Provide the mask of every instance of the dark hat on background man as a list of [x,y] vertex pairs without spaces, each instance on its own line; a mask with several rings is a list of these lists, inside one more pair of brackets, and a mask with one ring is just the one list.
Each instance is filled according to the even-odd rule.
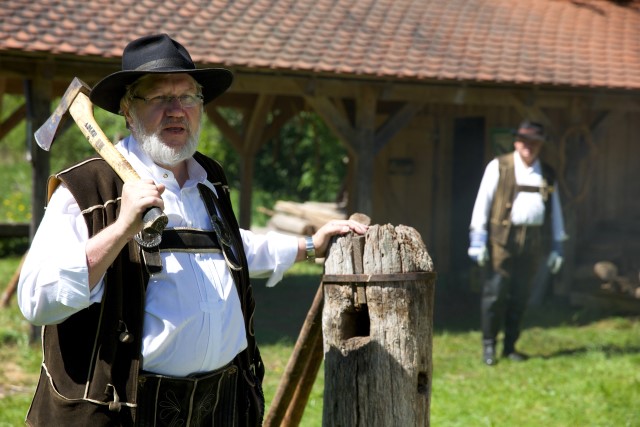
[[534,122],[527,120],[523,120],[516,131],[515,129],[513,133],[517,138],[521,138],[531,140],[546,141],[546,136],[544,131],[544,127],[541,123]]
[[120,102],[126,91],[126,87],[145,74],[186,73],[190,75],[201,85],[205,104],[211,101],[226,91],[232,83],[233,75],[228,69],[220,68],[196,69],[195,65],[186,49],[182,45],[165,34],[160,34],[142,37],[131,42],[125,47],[122,57],[122,70],[114,73],[104,78],[94,86],[90,94],[91,101],[96,105],[115,114],[119,114]]

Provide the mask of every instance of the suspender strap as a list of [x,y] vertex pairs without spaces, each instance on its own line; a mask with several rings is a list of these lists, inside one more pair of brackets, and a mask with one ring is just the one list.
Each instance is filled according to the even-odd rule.
[[553,186],[546,185],[546,179],[543,186],[518,185],[516,185],[516,192],[526,192],[539,193],[543,196],[543,201],[546,202],[549,196],[553,191]]
[[219,209],[217,198],[211,189],[200,182],[197,186],[210,217],[212,225],[220,243],[222,252],[224,255],[228,268],[232,271],[240,271],[242,268],[235,253],[238,249],[233,250],[235,245],[237,247],[238,243],[234,237],[228,224],[223,216],[218,215]]
[[164,229],[159,247],[149,248],[140,247],[147,271],[151,274],[162,271],[162,261],[159,252],[166,251],[195,252],[222,252],[228,267],[231,271],[238,271],[243,269],[236,256],[238,243],[234,237],[228,224],[222,215],[218,215],[219,208],[216,196],[210,188],[200,183],[198,189],[209,215],[214,231],[209,231],[193,229]]
[[524,185],[518,185],[517,184],[516,189],[518,192],[532,192],[536,193],[541,191],[541,187],[536,186]]
[[147,248],[139,245],[141,255],[144,262],[143,263],[147,273],[150,275],[162,271],[162,260],[160,254],[159,247]]

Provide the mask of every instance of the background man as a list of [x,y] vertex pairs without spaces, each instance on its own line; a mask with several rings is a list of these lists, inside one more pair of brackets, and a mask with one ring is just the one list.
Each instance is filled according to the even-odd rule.
[[[552,248],[547,261],[550,271],[554,274],[560,270],[563,260],[562,243],[566,238],[559,196],[556,190],[554,170],[537,158],[546,138],[542,124],[524,120],[515,133],[514,151],[494,159],[486,166],[471,218],[469,257],[481,266],[491,262],[491,276],[484,282],[481,303],[481,318],[483,346],[483,361],[488,365],[496,364],[496,341],[498,333],[504,322],[504,338],[502,355],[514,361],[526,360],[526,355],[517,351],[515,346],[520,334],[522,319],[529,296],[532,279],[539,265],[541,255]],[[487,246],[487,235],[490,243],[490,254]]]
[[[364,234],[366,226],[350,221],[331,221],[310,237],[300,238],[274,233],[260,236],[239,228],[231,206],[226,178],[221,165],[197,151],[204,105],[223,93],[232,83],[232,72],[219,68],[197,70],[185,48],[167,35],[152,35],[132,41],[123,51],[122,70],[99,81],[90,94],[93,103],[110,112],[123,115],[131,134],[116,146],[142,178],[138,181],[123,183],[101,158],[88,159],[52,177],[50,188],[55,188],[22,270],[19,286],[19,305],[27,320],[43,327],[43,361],[41,376],[27,419],[29,425],[141,425],[148,426],[181,425],[260,425],[264,408],[261,381],[264,372],[253,329],[254,303],[248,274],[270,278],[266,285],[273,286],[294,262],[325,253],[331,236],[352,231]],[[156,205],[169,217],[159,247],[139,239],[143,213]]]

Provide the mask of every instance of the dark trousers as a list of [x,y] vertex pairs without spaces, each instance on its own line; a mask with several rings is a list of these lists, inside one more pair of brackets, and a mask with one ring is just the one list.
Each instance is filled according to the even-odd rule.
[[138,405],[135,425],[143,427],[179,426],[186,427],[215,426],[232,427],[238,424],[236,400],[239,369],[231,363],[229,365],[209,373],[183,378],[178,378],[148,373],[142,373],[139,378],[138,393]]
[[493,243],[491,247],[491,257],[492,271],[483,286],[481,305],[481,320],[483,343],[495,345],[497,335],[504,324],[504,342],[503,353],[509,353],[515,351],[515,344],[520,335],[522,321],[531,290],[532,280],[539,263],[541,252],[540,227],[512,226],[506,246]]

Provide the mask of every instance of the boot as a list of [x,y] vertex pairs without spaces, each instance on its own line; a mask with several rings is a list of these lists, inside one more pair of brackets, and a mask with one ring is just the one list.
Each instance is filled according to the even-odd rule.
[[529,356],[523,353],[516,351],[514,351],[507,354],[503,354],[503,357],[515,362],[523,362],[527,360],[528,360]]
[[529,356],[523,353],[519,352],[515,349],[515,344],[505,343],[503,348],[502,357],[510,360],[516,362],[522,362],[528,360]]
[[483,341],[483,361],[486,365],[491,366],[495,365],[498,361],[496,357],[495,345],[495,341]]

